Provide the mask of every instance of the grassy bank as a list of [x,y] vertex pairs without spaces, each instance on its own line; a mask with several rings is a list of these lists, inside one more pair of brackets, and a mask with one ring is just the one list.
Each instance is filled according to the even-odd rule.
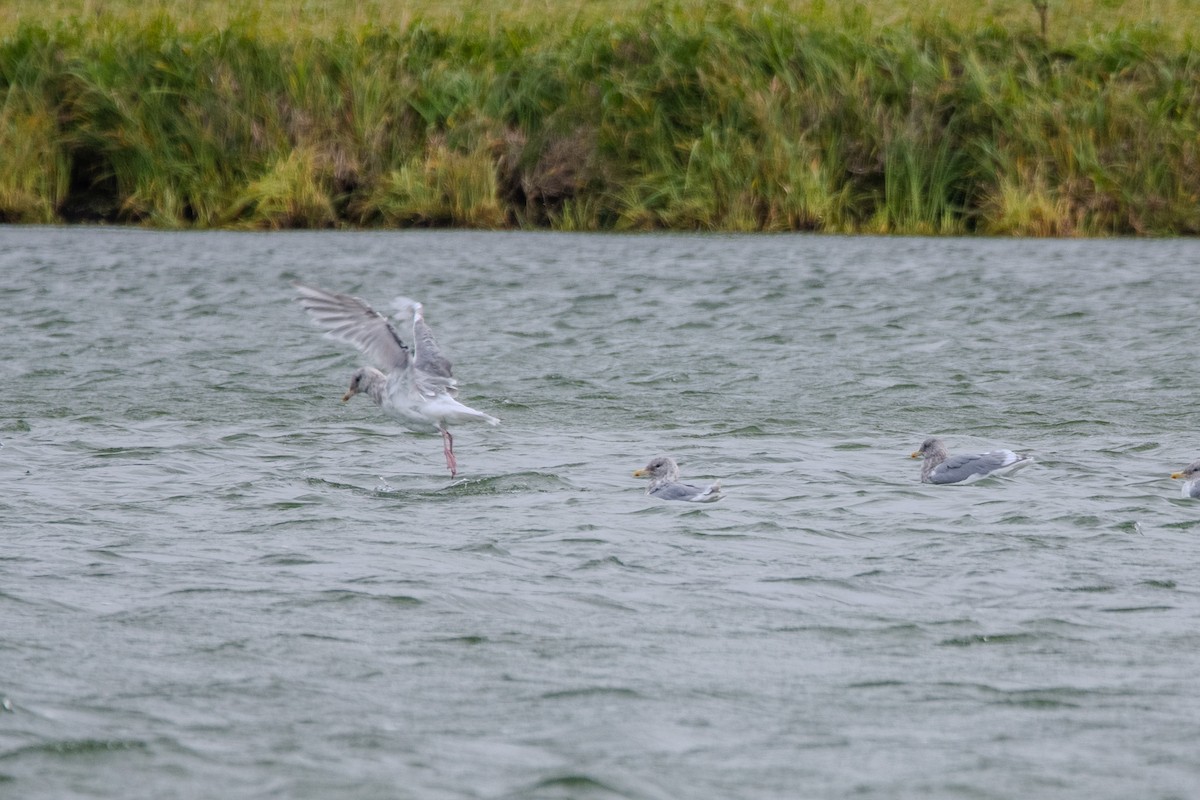
[[161,3],[151,15],[128,3],[57,2],[37,18],[9,9],[0,27],[0,221],[99,220],[169,226],[299,227],[448,225],[486,227],[521,225],[574,229],[800,230],[1041,235],[1200,234],[1200,62],[1188,21],[1163,30],[1153,19],[1122,19],[1124,3],[1091,3],[1108,14],[1069,14],[1066,4],[1050,3],[1046,37],[1030,2],[975,6],[961,15],[909,6],[903,16],[866,5],[693,3],[679,5],[610,0],[563,12],[545,3],[514,2],[504,16],[450,1],[416,14],[409,5],[377,3],[300,4],[239,7]]

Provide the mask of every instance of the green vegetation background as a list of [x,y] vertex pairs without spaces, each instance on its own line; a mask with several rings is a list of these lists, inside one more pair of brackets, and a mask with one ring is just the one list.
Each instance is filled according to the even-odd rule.
[[524,0],[249,3],[15,0],[0,11],[0,222],[105,221],[168,227],[537,226],[573,230],[681,229],[1033,235],[1192,235],[1200,233],[1200,59],[1194,46],[1199,14],[1193,2],[1130,3],[1114,0],[913,3],[898,12],[891,3],[600,0],[572,5]]

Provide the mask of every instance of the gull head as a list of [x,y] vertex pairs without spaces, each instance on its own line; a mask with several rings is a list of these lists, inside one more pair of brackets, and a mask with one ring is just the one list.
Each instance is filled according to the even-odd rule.
[[1186,466],[1182,471],[1171,474],[1171,479],[1185,479],[1191,481],[1200,478],[1200,459]]
[[664,456],[652,459],[646,466],[634,471],[633,477],[647,477],[655,481],[673,481],[679,479],[679,468],[673,459]]
[[343,403],[349,401],[352,397],[361,392],[368,391],[371,383],[371,369],[364,367],[355,371],[352,376],[350,383],[349,388],[342,398]]
[[945,445],[941,440],[935,437],[931,437],[926,439],[918,450],[911,453],[910,458],[916,458],[923,457],[940,456],[940,460],[944,460],[948,455]]

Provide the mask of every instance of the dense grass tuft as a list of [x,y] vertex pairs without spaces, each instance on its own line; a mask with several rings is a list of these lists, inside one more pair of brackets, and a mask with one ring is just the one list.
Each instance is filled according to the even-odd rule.
[[957,20],[936,9],[887,21],[865,4],[617,3],[627,14],[614,16],[524,2],[508,17],[453,3],[429,14],[362,15],[289,20],[272,16],[275,6],[198,7],[161,2],[150,15],[118,2],[63,10],[48,22],[22,15],[0,31],[0,222],[111,221],[170,227],[537,226],[571,230],[676,229],[1035,235],[1200,234],[1200,60],[1187,35],[1115,16],[1109,30],[1064,19],[1062,4],[1048,3],[1044,37],[1033,4],[999,4]]

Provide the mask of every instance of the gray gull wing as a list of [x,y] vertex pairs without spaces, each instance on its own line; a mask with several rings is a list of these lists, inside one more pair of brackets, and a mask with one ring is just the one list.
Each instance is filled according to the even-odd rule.
[[719,484],[714,484],[703,488],[688,484],[673,482],[660,484],[649,491],[650,496],[665,500],[696,501],[706,501],[718,499],[719,495]]
[[298,301],[317,325],[325,329],[329,337],[351,344],[360,350],[378,367],[387,373],[406,367],[409,362],[409,353],[395,328],[387,318],[373,309],[364,300],[349,295],[331,292],[294,281],[294,286],[300,294]]
[[452,396],[457,396],[457,381],[453,378],[451,361],[442,353],[430,326],[425,321],[423,315],[423,305],[419,302],[403,297],[397,297],[393,302],[393,306],[397,311],[399,316],[412,319],[413,358],[414,374],[413,379],[418,391],[427,396],[431,396],[444,391]]
[[1011,466],[1028,459],[1009,450],[998,450],[979,454],[963,454],[949,457],[934,469],[930,477],[930,482],[939,484],[960,482],[975,477],[982,477],[1003,468]]

